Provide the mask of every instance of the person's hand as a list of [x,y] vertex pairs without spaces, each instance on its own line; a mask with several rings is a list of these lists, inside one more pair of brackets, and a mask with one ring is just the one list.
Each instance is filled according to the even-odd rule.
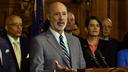
[[77,72],[77,69],[72,69],[74,68],[65,70],[65,72]]
[[65,66],[65,67],[59,64],[58,61],[55,61],[56,71],[57,72],[66,72],[64,71],[69,69]]
[[56,68],[56,72],[77,72],[77,69],[69,69],[68,67],[60,65],[58,62],[59,61],[55,61]]

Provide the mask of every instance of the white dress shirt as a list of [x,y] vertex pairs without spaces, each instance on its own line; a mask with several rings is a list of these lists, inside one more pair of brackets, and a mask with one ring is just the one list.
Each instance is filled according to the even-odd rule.
[[13,47],[14,49],[14,44],[12,43],[17,43],[18,47],[21,48],[20,45],[20,38],[16,38],[18,39],[16,40],[12,37],[9,35],[8,34],[9,41],[10,39],[11,44]]
[[[65,37],[64,30],[61,35],[63,36],[63,40],[67,50],[70,55],[70,53],[69,48],[66,36]],[[58,43],[60,43],[59,38],[60,34],[51,28],[50,29],[50,30],[56,39]]]
[[[20,42],[20,38],[17,38],[16,40],[12,37],[9,35],[8,36],[10,41],[13,47],[14,52],[17,59],[17,62],[20,69],[21,65],[21,59],[22,61],[21,55],[21,51]],[[17,48],[18,48],[18,49],[17,50]]]

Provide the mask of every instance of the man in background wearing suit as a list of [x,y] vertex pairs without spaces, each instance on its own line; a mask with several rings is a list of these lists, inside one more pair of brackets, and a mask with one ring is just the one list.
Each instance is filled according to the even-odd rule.
[[[79,28],[77,27],[77,29],[76,29],[76,26],[79,26],[75,24],[76,22],[75,22],[75,15],[72,12],[68,12],[68,17],[67,17],[67,24],[65,28],[65,32],[69,33],[70,34],[74,35],[74,36],[78,37],[79,40],[80,40],[80,43],[81,43],[81,47],[84,47],[85,44],[84,43],[85,40],[81,37],[79,35],[76,35],[74,34],[75,30],[77,30]],[[79,31],[79,34],[80,34],[80,31]],[[76,25],[76,26],[75,26]]]
[[[79,40],[74,36],[65,32],[64,33],[64,29],[67,23],[67,9],[65,5],[63,3],[59,2],[54,2],[49,5],[47,11],[47,17],[50,22],[50,25],[49,30],[37,36],[33,39],[32,40],[31,44],[30,57],[30,72],[54,72],[52,71],[61,72],[65,72],[63,71],[71,72],[75,72],[78,70],[76,69],[81,69],[85,68],[85,62],[83,58],[81,47]],[[61,38],[63,35],[63,39]]]
[[[22,19],[18,16],[16,15],[12,15],[8,17],[7,18],[5,23],[5,27],[6,33],[3,37],[5,39],[6,39],[9,45],[10,51],[12,56],[11,58],[13,65],[12,63],[13,67],[12,72],[24,72],[22,71],[27,72],[29,69],[30,68],[26,66],[29,66],[29,64],[27,60],[28,49],[27,45],[28,47],[28,40],[26,38],[22,38],[21,34],[22,36],[22,25],[23,27],[22,23]],[[28,69],[25,69],[26,68]]]
[[104,18],[102,22],[102,25],[103,29],[101,38],[103,41],[104,39],[107,45],[106,47],[105,44],[103,48],[101,48],[101,51],[106,60],[110,67],[114,67],[118,65],[116,64],[117,62],[117,52],[120,48],[121,46],[121,42],[120,42],[114,38],[111,37],[112,28],[113,26],[112,22],[110,18]]
[[8,72],[9,71],[10,72],[12,66],[11,65],[10,56],[11,58],[11,56],[8,44],[7,44],[6,40],[5,40],[0,37],[0,72]]
[[73,30],[74,30],[75,18],[74,14],[72,12],[68,12],[67,23],[67,24],[65,28],[65,32],[72,34]]

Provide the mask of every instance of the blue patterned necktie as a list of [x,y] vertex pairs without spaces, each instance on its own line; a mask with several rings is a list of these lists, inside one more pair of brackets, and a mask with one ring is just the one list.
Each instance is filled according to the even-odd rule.
[[63,36],[61,34],[59,37],[60,41],[60,45],[62,49],[67,60],[69,66],[71,67],[71,61],[70,54],[69,54],[67,49],[65,45],[63,40]]

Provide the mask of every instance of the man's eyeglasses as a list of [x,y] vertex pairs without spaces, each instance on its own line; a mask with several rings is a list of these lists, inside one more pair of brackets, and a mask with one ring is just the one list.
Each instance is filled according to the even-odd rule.
[[23,25],[21,24],[10,24],[8,25],[14,26],[18,26],[23,27]]

